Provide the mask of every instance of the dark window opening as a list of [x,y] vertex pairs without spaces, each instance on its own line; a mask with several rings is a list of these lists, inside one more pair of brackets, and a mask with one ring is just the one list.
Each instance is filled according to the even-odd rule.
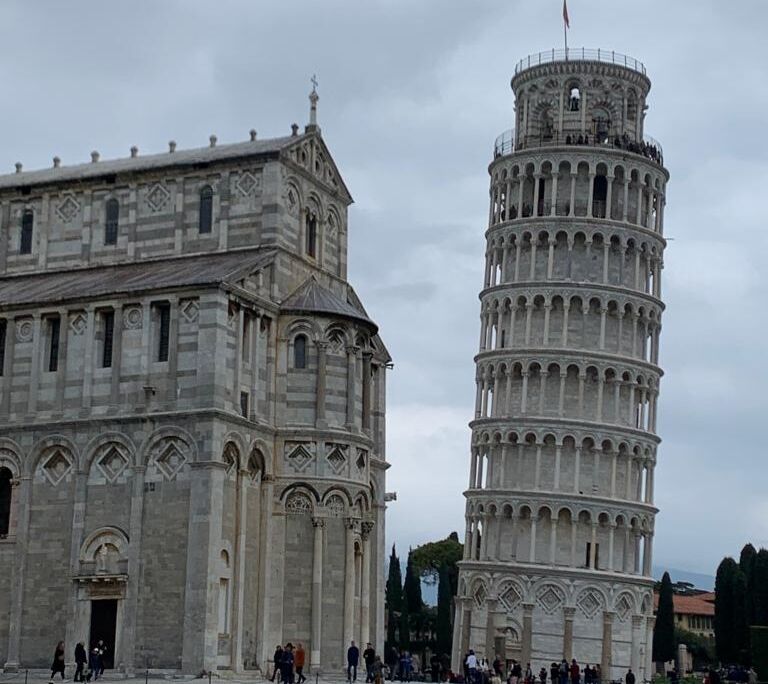
[[10,517],[12,493],[12,472],[7,468],[0,468],[0,538],[8,535],[10,527]]
[[316,215],[308,211],[306,219],[306,251],[307,255],[314,258],[316,255],[317,221]]
[[49,347],[48,370],[50,372],[56,372],[58,369],[60,334],[60,320],[59,316],[54,318],[50,318],[48,322],[49,330]]
[[247,363],[249,359],[250,349],[250,334],[251,318],[247,313],[243,315],[242,332],[242,339],[241,358],[243,363]]
[[199,234],[207,234],[212,232],[213,192],[211,186],[204,186],[200,192],[199,217]]
[[594,178],[593,193],[593,217],[602,218],[606,218],[606,204],[608,184],[606,176],[598,175]]
[[103,338],[102,367],[107,368],[112,367],[114,330],[114,311],[105,311],[102,315],[104,337]]
[[103,641],[106,648],[102,657],[104,669],[114,669],[114,650],[116,639],[117,609],[117,599],[100,599],[91,601],[91,617],[89,635],[90,646],[95,647],[99,641]]
[[119,214],[119,204],[118,200],[113,198],[106,202],[105,233],[104,240],[105,245],[117,245]]
[[240,392],[240,407],[241,415],[246,418],[248,417],[249,403],[249,392]]
[[545,197],[546,199],[545,187],[545,183],[543,177],[538,185],[537,206],[537,215],[542,216],[549,212],[546,206]]
[[156,304],[159,322],[158,333],[158,339],[157,358],[158,362],[164,362],[168,361],[169,355],[170,314],[170,305],[167,303]]
[[30,209],[23,212],[22,221],[19,252],[21,254],[31,254],[32,250],[34,219],[34,214]]
[[303,335],[298,335],[294,341],[294,368],[299,369],[305,369],[307,366],[307,356],[306,351],[307,338]]
[[4,320],[0,320],[0,377],[4,374],[5,356],[6,347],[7,327],[7,321],[3,319]]
[[586,547],[586,556],[585,567],[593,569],[597,569],[599,561],[599,544],[595,543],[594,554],[594,564],[591,563],[591,548],[592,546],[591,542],[587,542]]

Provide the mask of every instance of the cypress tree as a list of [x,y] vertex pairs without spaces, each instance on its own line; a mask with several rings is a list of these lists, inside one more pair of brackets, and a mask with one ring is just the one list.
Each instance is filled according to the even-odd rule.
[[437,607],[436,638],[437,655],[450,654],[452,645],[451,612],[452,595],[450,578],[448,568],[446,564],[441,564],[439,571]]
[[653,637],[652,657],[655,662],[665,662],[674,659],[675,655],[673,593],[671,580],[669,574],[665,572],[660,583],[658,606]]
[[743,548],[740,555],[739,564],[739,568],[746,578],[747,590],[747,616],[748,624],[755,624],[755,597],[754,592],[755,588],[754,579],[754,569],[757,553],[754,547],[751,543],[747,543]]
[[734,576],[733,587],[734,621],[733,627],[734,635],[735,661],[743,665],[749,665],[750,657],[750,641],[748,611],[747,581],[743,572],[737,567]]
[[756,554],[752,568],[751,580],[748,584],[748,591],[751,591],[751,602],[753,609],[751,616],[752,620],[750,624],[762,626],[768,626],[768,550],[762,548]]
[[422,611],[423,606],[421,586],[421,580],[414,568],[412,556],[413,556],[412,550],[409,550],[404,583],[404,595],[407,605],[409,613],[413,616],[419,615]]
[[410,650],[410,620],[407,602],[403,600],[400,614],[399,627],[399,648],[402,650]]
[[388,647],[393,647],[396,643],[397,615],[401,610],[403,602],[402,581],[400,562],[397,556],[395,546],[393,545],[389,561],[388,577],[385,590],[385,602],[387,613],[387,637]]
[[733,558],[725,557],[717,568],[715,587],[715,607],[714,626],[717,658],[722,664],[730,664],[736,662],[737,650],[734,627],[736,615],[736,609],[734,595],[734,587],[735,577],[738,567]]

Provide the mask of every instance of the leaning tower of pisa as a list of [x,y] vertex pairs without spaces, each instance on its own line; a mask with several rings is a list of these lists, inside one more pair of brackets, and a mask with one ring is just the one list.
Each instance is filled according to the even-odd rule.
[[658,364],[662,306],[660,280],[664,247],[663,214],[667,176],[660,145],[644,132],[650,82],[640,61],[610,51],[572,50],[543,52],[518,62],[511,83],[515,98],[515,129],[498,136],[489,170],[491,180],[485,275],[481,295],[481,332],[476,364],[477,391],[466,507],[466,544],[460,574],[453,647],[455,668],[470,647],[481,655],[530,663],[534,671],[563,658],[601,667],[603,680],[619,677],[631,666],[639,681],[650,676],[653,620],[651,568],[655,513],[653,490],[657,448],[656,411],[661,370]]

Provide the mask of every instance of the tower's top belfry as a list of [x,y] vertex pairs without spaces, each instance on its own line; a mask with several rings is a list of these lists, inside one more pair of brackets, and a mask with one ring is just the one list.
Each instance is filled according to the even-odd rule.
[[511,84],[516,99],[514,132],[508,132],[497,141],[497,155],[512,151],[531,147],[568,144],[590,144],[609,145],[620,149],[647,148],[649,157],[655,147],[661,163],[661,149],[657,142],[644,136],[644,121],[647,97],[651,84],[643,64],[634,58],[613,51],[580,49],[552,50],[528,56],[517,63]]

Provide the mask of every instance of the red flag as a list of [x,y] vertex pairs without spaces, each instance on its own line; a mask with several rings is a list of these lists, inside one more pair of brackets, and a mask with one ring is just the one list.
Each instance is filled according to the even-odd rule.
[[569,18],[567,6],[567,0],[563,0],[563,17],[564,23],[566,28],[570,28]]

